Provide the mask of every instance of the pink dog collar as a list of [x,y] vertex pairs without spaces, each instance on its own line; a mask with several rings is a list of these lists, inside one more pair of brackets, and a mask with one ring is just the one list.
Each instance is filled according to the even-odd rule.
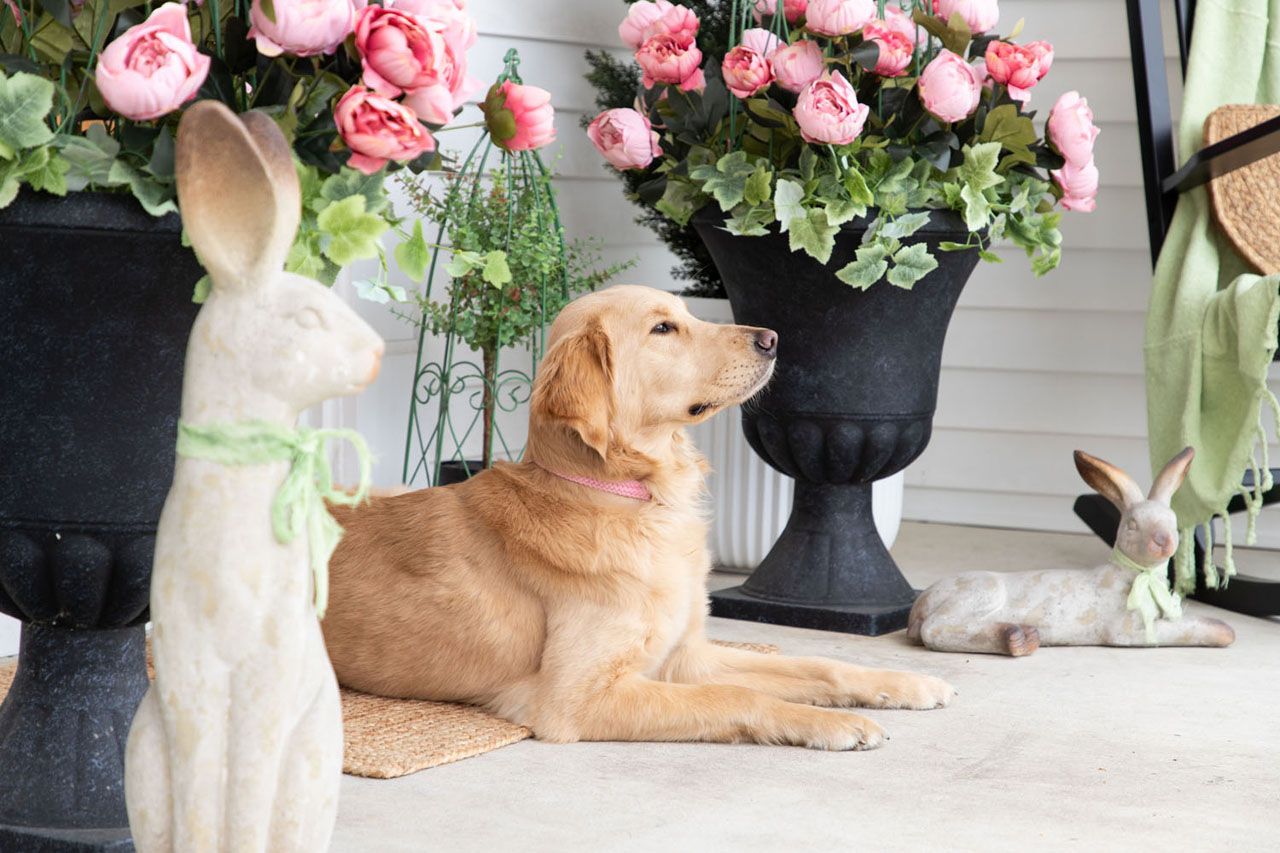
[[638,480],[622,481],[604,481],[593,478],[566,474],[544,469],[556,477],[593,489],[615,495],[645,502],[652,500],[652,495],[646,486]]

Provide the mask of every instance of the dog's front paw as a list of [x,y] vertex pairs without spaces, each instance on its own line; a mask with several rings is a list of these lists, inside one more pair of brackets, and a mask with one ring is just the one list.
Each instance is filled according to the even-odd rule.
[[813,749],[836,751],[857,751],[874,749],[881,746],[889,738],[882,727],[870,719],[854,714],[836,711],[816,711],[796,740],[798,745]]
[[877,674],[877,683],[871,686],[872,692],[865,702],[858,703],[871,707],[890,709],[928,710],[945,707],[955,695],[955,690],[950,684],[936,677],[905,672],[885,671]]

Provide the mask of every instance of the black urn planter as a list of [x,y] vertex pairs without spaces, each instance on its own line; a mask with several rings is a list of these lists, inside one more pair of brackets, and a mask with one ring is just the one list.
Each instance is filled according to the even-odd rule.
[[0,444],[0,610],[23,621],[17,673],[0,711],[0,851],[131,850],[123,790],[123,752],[133,714],[147,686],[144,635],[156,525],[173,474],[175,438],[187,338],[198,307],[190,299],[201,270],[190,250],[181,247],[179,217],[152,218],[129,196],[83,192],[59,198],[28,192],[0,213]]
[[843,284],[833,274],[852,259],[869,222],[857,219],[842,228],[830,263],[824,266],[803,254],[790,252],[787,236],[736,237],[718,227],[724,220],[705,211],[693,220],[723,279],[736,323],[773,328],[780,336],[776,375],[761,396],[743,409],[743,429],[750,445],[769,465],[797,481],[790,520],[772,549],[744,584],[712,595],[712,615],[813,628],[876,635],[903,628],[916,595],[879,537],[872,518],[872,482],[898,473],[923,452],[931,436],[944,337],[959,296],[978,260],[977,251],[937,252],[941,241],[964,242],[969,234],[958,214],[935,210],[928,224],[907,241],[928,243],[940,266],[907,291],[882,281],[863,292]]

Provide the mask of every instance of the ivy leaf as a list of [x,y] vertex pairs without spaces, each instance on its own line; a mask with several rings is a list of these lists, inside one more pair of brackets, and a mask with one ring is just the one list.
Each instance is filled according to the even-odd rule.
[[58,135],[54,143],[60,149],[62,156],[68,163],[67,184],[70,191],[79,191],[91,185],[100,186],[109,186],[109,176],[120,146],[99,124],[90,126],[85,136]]
[[828,221],[833,225],[842,225],[860,216],[865,215],[867,209],[865,205],[859,204],[847,198],[837,198],[828,201],[824,208]]
[[192,297],[192,302],[196,304],[202,304],[206,302],[212,287],[212,281],[209,275],[205,274],[195,284]]
[[979,251],[980,259],[987,262],[996,263],[1003,263],[1003,258],[997,254],[988,250],[983,249]]
[[1056,248],[1039,256],[1032,259],[1032,270],[1037,277],[1042,276],[1057,268],[1060,263],[1061,257],[1061,248]]
[[964,205],[963,213],[967,228],[974,233],[986,227],[990,219],[992,210],[988,200],[983,192],[974,188],[972,184],[966,184],[961,191],[961,197]]
[[395,259],[400,268],[409,279],[415,282],[419,282],[425,277],[430,261],[431,254],[424,237],[421,220],[416,220],[410,239],[399,243],[394,250]]
[[902,247],[893,255],[894,266],[888,271],[887,280],[895,286],[909,290],[921,279],[938,267],[938,262],[929,252],[926,243],[917,243],[912,245]]
[[874,203],[874,196],[869,187],[865,178],[861,172],[855,169],[849,169],[843,177],[843,184],[850,198],[854,203],[868,206]]
[[713,196],[723,211],[728,212],[744,200],[748,179],[752,177],[756,171],[756,167],[747,161],[747,152],[739,150],[723,156],[714,167],[709,165],[700,166],[690,171],[690,178],[703,182],[702,191]]
[[883,245],[878,243],[858,248],[854,260],[836,273],[837,279],[857,289],[866,290],[881,280],[888,268],[887,251]]
[[44,145],[51,141],[54,135],[44,121],[52,107],[55,88],[52,82],[36,75],[20,72],[7,78],[0,73],[0,145],[16,150]]
[[324,255],[340,267],[346,266],[356,260],[378,256],[378,239],[388,226],[382,218],[366,211],[364,195],[353,195],[328,205],[319,215],[317,221],[320,231],[330,239],[323,250]]
[[674,180],[669,180],[662,196],[654,206],[656,210],[665,215],[681,226],[687,226],[692,216],[703,204],[704,197],[698,188],[684,181]]
[[957,174],[962,183],[972,186],[976,190],[983,190],[1000,184],[1005,180],[996,173],[1001,147],[999,142],[987,142],[974,145],[966,145],[963,150],[964,160],[957,170]]
[[768,227],[775,219],[775,214],[771,205],[765,204],[754,207],[741,206],[735,209],[734,216],[725,222],[724,230],[737,236],[766,236],[768,232]]
[[825,211],[818,208],[809,209],[806,216],[792,219],[789,228],[790,248],[793,252],[802,250],[811,257],[823,264],[829,262],[835,243],[834,238],[839,229],[829,223]]
[[762,162],[757,164],[756,169],[747,180],[744,189],[743,199],[749,205],[756,207],[770,200],[772,190],[771,185],[772,174]]
[[124,160],[115,160],[108,171],[106,183],[110,185],[127,185],[134,196],[148,213],[157,217],[177,210],[174,188],[172,184],[161,183],[137,169]]
[[485,262],[484,257],[480,253],[472,251],[455,251],[445,271],[454,279],[462,278],[483,267]]
[[7,168],[0,172],[0,209],[3,209],[13,202],[17,195],[21,185],[16,174],[16,170]]
[[359,298],[379,304],[386,304],[392,300],[403,302],[407,301],[407,294],[404,288],[373,280],[365,279],[354,282],[354,286]]
[[320,188],[320,197],[330,202],[336,202],[357,195],[363,196],[365,200],[364,210],[371,214],[378,214],[387,206],[387,195],[383,190],[384,173],[380,171],[372,175],[366,175],[354,169],[343,167],[340,172],[325,179]]
[[42,155],[33,159],[39,162],[32,162],[24,158],[23,170],[25,180],[33,189],[64,197],[68,190],[66,175],[71,165],[57,153],[47,148],[37,149]]
[[929,14],[923,9],[918,8],[913,11],[912,19],[919,26],[942,41],[944,47],[963,57],[973,35],[964,20],[958,13],[952,15],[951,19],[944,23],[941,19]]
[[484,280],[495,287],[500,288],[512,280],[512,274],[508,263],[506,251],[500,250],[492,250],[485,255],[483,269],[481,275]]
[[930,215],[928,211],[921,211],[896,217],[892,220],[884,223],[879,231],[881,236],[888,239],[903,239],[914,234],[929,221]]
[[980,142],[996,142],[1015,154],[1024,154],[1034,162],[1034,158],[1028,148],[1037,141],[1037,135],[1031,119],[1018,113],[1018,108],[1012,104],[1004,104],[990,111],[986,116],[981,133],[978,138]]
[[802,204],[805,193],[803,185],[791,180],[779,179],[774,194],[775,215],[783,233],[788,232],[795,220],[804,218],[808,215]]

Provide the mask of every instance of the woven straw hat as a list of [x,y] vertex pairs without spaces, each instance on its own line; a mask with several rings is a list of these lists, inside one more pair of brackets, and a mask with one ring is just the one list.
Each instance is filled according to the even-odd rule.
[[[1280,154],[1276,154],[1212,179],[1208,186],[1215,218],[1224,234],[1242,258],[1257,271],[1264,274],[1280,273]],[[1280,106],[1264,105],[1225,105],[1214,110],[1205,121],[1204,133],[1206,146],[1225,139],[1280,115]]]

